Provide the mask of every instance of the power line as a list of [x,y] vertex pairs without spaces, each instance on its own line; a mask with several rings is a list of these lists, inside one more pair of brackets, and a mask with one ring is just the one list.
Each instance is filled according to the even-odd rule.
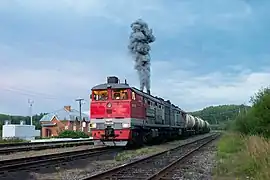
[[31,89],[26,89],[15,87],[10,86],[10,87],[5,86],[4,89],[4,90],[11,91],[26,92],[32,94],[44,96],[53,97],[53,95],[42,92],[33,91],[32,89],[30,90]]
[[51,100],[57,100],[65,98],[69,99],[73,99],[75,97],[67,96],[55,96],[53,95],[40,92],[30,91],[31,90],[22,89],[11,87],[3,87],[5,88],[1,88],[0,91],[2,90],[5,91],[14,93],[19,94],[30,97],[38,97],[42,99]]
[[30,91],[16,89],[10,88],[3,88],[2,90],[9,92],[12,92],[18,94],[24,95],[30,97],[28,96],[35,97],[42,97],[43,99],[54,100],[60,99],[56,97],[50,97],[47,95],[43,94],[39,94],[32,92],[28,92]]

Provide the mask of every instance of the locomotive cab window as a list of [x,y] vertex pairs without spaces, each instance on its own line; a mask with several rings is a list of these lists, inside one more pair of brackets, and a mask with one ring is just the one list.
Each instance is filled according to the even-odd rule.
[[124,89],[114,89],[112,92],[112,99],[115,100],[127,100],[128,98],[128,90]]
[[132,92],[132,99],[135,100],[136,100],[136,97],[135,92]]
[[106,90],[96,90],[98,91],[93,91],[94,100],[97,101],[102,101],[103,99],[103,101],[108,99],[108,91]]

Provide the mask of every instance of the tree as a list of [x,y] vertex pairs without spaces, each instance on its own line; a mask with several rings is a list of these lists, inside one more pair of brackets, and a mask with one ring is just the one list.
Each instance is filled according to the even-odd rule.
[[252,107],[245,113],[241,113],[236,119],[234,123],[233,129],[245,134],[258,134],[266,137],[270,137],[270,90],[267,86],[267,88],[260,89],[252,98],[251,96],[250,102],[252,103]]
[[[30,116],[15,116],[3,114],[0,114],[0,124],[2,124],[3,125],[5,120],[10,120],[12,124],[19,124],[21,120],[23,120],[27,123],[25,124],[30,124]],[[41,128],[40,122],[39,122],[42,117],[48,113],[39,113],[41,114],[37,114],[33,116],[33,125],[37,126],[36,127],[36,129],[40,130]],[[2,126],[0,126],[1,130],[2,128]]]
[[191,112],[192,115],[197,116],[207,121],[211,124],[222,124],[226,123],[230,120],[235,119],[239,113],[239,111],[244,111],[251,108],[249,106],[241,105],[221,105],[217,106],[213,106],[207,107],[202,110],[193,112]]

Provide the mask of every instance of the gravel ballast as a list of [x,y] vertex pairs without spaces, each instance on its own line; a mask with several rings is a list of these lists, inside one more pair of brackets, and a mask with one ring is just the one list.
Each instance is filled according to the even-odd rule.
[[105,154],[95,159],[88,158],[76,160],[68,162],[64,165],[63,164],[57,165],[53,167],[45,168],[37,170],[30,170],[27,172],[15,172],[9,175],[14,177],[28,177],[28,179],[36,179],[43,180],[58,179],[73,180],[80,179],[84,177],[96,174],[123,164],[131,162],[135,160],[141,159],[148,156],[177,146],[194,140],[202,137],[209,136],[209,134],[203,135],[194,137],[184,140],[175,141],[167,143],[160,145],[150,146],[135,150],[129,150],[122,152],[118,154],[111,154],[109,155]]
[[174,171],[173,174],[170,174],[171,178],[174,179],[195,180],[209,180],[213,179],[212,176],[212,171],[215,166],[216,166],[216,162],[215,158],[217,150],[216,148],[216,144],[218,140],[215,140],[208,145],[204,147],[195,154],[189,159],[185,162],[177,167],[177,171]]

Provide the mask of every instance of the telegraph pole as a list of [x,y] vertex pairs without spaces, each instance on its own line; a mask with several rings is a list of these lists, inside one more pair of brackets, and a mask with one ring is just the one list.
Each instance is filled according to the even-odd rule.
[[30,124],[33,125],[32,112],[32,108],[34,101],[30,99],[28,99],[29,106],[30,112]]
[[80,130],[82,127],[82,111],[81,113],[82,101],[85,99],[81,98],[77,98],[76,101],[79,102],[79,106],[80,118]]
[[245,113],[247,114],[246,101],[244,104]]

